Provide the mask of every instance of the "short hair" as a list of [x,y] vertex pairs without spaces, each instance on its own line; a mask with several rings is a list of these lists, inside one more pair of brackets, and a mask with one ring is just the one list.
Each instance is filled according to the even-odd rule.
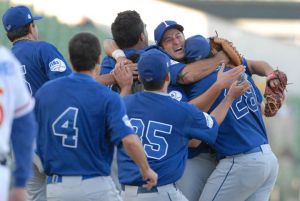
[[98,39],[95,35],[86,32],[82,32],[75,35],[69,42],[69,52],[70,60],[75,71],[79,71],[90,70],[94,69],[97,62],[100,54],[101,54],[101,48],[100,43]]
[[19,38],[23,37],[29,34],[29,28],[31,23],[33,23],[33,27],[34,25],[34,23],[32,22],[22,27],[16,29],[16,30],[9,32],[6,33],[7,36],[10,41],[12,42]]
[[164,87],[165,80],[157,81],[145,82],[147,81],[142,80],[141,81],[143,85],[145,90],[152,91],[156,91],[162,89],[163,85]]
[[123,12],[118,13],[118,15],[115,20],[112,24],[111,26],[111,30],[113,37],[113,38],[118,46],[122,49],[131,47],[137,44],[139,40],[141,33],[144,33],[145,28],[142,20],[139,14],[135,11],[128,10]]

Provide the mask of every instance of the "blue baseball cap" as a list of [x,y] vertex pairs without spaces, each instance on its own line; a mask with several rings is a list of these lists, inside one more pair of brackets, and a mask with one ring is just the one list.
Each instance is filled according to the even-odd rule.
[[161,81],[165,80],[167,73],[168,75],[170,63],[170,59],[168,56],[157,49],[150,49],[150,50],[143,53],[139,60],[137,65],[138,67],[138,72],[141,80],[147,82],[154,82]]
[[164,34],[167,30],[174,28],[180,31],[181,32],[183,32],[184,29],[182,25],[179,25],[177,22],[169,20],[168,21],[164,21],[159,24],[156,28],[154,32],[154,38],[157,45],[159,45],[160,44]]
[[13,31],[26,25],[30,23],[35,20],[38,20],[42,18],[41,16],[32,16],[32,14],[28,7],[24,6],[15,6],[17,7],[12,7],[10,8],[3,14],[2,19],[3,25],[6,31],[9,32]]
[[192,36],[186,39],[185,44],[185,58],[187,62],[191,62],[205,58],[207,58],[210,54],[211,47],[209,41],[204,37],[200,35],[194,35],[196,36]]

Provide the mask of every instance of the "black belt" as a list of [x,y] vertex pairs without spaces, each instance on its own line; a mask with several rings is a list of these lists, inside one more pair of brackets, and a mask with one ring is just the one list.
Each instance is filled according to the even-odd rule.
[[[152,187],[151,190],[148,190],[142,186],[138,186],[137,189],[137,194],[150,193],[156,193],[158,192],[158,188],[160,187]],[[121,185],[122,192],[123,191],[125,191],[125,185]],[[174,182],[173,184],[176,189],[176,185]]]

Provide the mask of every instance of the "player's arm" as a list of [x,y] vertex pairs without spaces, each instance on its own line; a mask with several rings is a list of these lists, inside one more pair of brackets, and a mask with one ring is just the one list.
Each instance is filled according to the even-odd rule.
[[207,112],[220,94],[223,89],[228,88],[230,87],[232,83],[236,80],[241,73],[245,71],[244,67],[242,66],[237,67],[230,70],[226,72],[224,72],[225,64],[223,63],[221,68],[218,73],[217,81],[207,90],[202,94],[195,98],[189,101],[190,104],[193,104],[203,111]]
[[224,52],[220,51],[213,57],[206,59],[196,61],[186,65],[179,73],[177,76],[177,83],[182,84],[192,84],[213,72],[217,67],[219,65],[223,63],[228,63],[228,58]]
[[16,163],[16,167],[14,171],[15,183],[15,187],[20,188],[25,187],[26,181],[30,177],[32,168],[31,167],[32,164],[33,144],[37,131],[37,126],[33,112],[31,112],[21,117],[14,119],[12,127],[11,140]]
[[132,62],[128,59],[127,59],[125,54],[124,51],[119,48],[113,39],[105,39],[103,42],[103,47],[106,54],[107,55],[114,58],[115,59],[117,63],[122,62],[126,63],[130,63]]
[[114,74],[105,74],[101,75],[96,75],[95,78],[97,81],[105,85],[112,85],[116,83],[116,81],[113,75]]
[[249,71],[253,74],[255,74],[261,76],[266,76],[272,73],[274,69],[266,62],[265,61],[251,60],[247,60],[248,66]]
[[147,161],[142,144],[139,138],[136,134],[130,134],[132,135],[128,135],[122,139],[122,143],[127,153],[134,161],[139,167],[144,181],[146,181],[146,185],[145,183],[144,185],[145,188],[150,189],[157,184],[157,175],[150,167]]
[[43,63],[44,69],[49,79],[56,79],[56,78],[68,75],[72,73],[72,71],[70,67],[63,56],[54,45],[51,44],[46,42],[41,42],[41,45],[39,50],[41,63]]
[[215,117],[219,125],[221,124],[226,116],[229,109],[233,101],[238,97],[244,94],[249,88],[249,83],[246,81],[242,83],[244,84],[238,85],[236,80],[231,86],[228,92],[228,93],[221,102],[210,114],[211,116]]

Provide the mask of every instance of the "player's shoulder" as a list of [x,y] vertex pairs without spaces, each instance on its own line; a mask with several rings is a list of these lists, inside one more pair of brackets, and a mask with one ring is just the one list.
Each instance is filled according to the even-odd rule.
[[52,44],[48,42],[44,41],[34,41],[34,43],[37,47],[38,46],[42,48],[55,48],[56,50],[56,47]]
[[44,93],[47,93],[51,88],[56,87],[60,88],[61,87],[65,84],[67,79],[68,81],[69,77],[67,76],[63,76],[52,80],[50,80],[46,82],[40,87],[38,91],[40,91]]

